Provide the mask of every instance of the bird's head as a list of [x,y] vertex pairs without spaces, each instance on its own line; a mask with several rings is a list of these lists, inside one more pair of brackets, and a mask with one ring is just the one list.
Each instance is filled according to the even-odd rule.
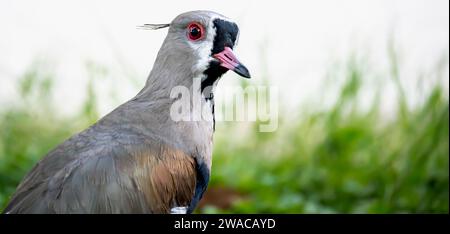
[[158,55],[165,63],[169,63],[175,69],[182,64],[189,67],[190,71],[193,76],[203,75],[207,79],[211,79],[213,82],[230,69],[243,77],[250,78],[249,70],[239,61],[233,50],[239,37],[239,29],[236,23],[226,17],[214,12],[208,11],[190,11],[177,16],[170,24],[147,24],[141,27],[147,29],[156,29],[169,27],[169,31],[164,43]]

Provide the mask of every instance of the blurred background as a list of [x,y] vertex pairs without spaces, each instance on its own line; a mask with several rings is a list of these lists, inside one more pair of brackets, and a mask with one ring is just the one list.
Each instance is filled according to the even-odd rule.
[[217,122],[211,183],[197,212],[202,213],[449,213],[449,2],[445,0],[402,0],[236,1],[113,1],[0,0],[0,211],[4,207],[25,173],[50,150],[73,134],[87,127],[117,106],[131,98],[142,88],[167,30],[149,31],[137,30],[135,26],[147,23],[169,23],[178,13],[199,9],[213,10],[234,19],[241,29],[237,54],[251,72],[253,79],[243,81],[231,72],[225,75],[218,87],[217,102],[232,102],[220,87],[233,86],[266,85],[278,88],[278,130],[266,133],[257,131],[259,122]]

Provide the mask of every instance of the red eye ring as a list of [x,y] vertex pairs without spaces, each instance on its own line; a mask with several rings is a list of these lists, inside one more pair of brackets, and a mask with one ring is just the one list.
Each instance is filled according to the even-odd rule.
[[196,22],[192,22],[194,23],[190,23],[187,28],[187,35],[189,39],[189,40],[193,41],[197,41],[203,38],[204,34],[204,29],[202,25]]

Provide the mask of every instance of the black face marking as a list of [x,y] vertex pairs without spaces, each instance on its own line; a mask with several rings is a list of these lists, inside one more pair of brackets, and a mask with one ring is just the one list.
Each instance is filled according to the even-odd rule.
[[237,25],[234,23],[220,19],[215,19],[213,22],[216,29],[216,35],[214,39],[213,49],[212,50],[212,54],[215,54],[223,51],[225,46],[227,46],[233,49],[237,36],[239,30]]
[[[220,19],[215,19],[213,22],[216,31],[216,35],[213,41],[213,47],[211,51],[211,55],[222,52],[226,46],[233,49],[239,31],[238,26],[234,23],[230,22]],[[205,97],[209,97],[212,90],[208,89],[205,94],[205,88],[212,86],[214,82],[224,74],[228,69],[220,66],[220,62],[214,60],[210,62],[208,68],[203,72],[206,76],[201,85],[201,91]]]

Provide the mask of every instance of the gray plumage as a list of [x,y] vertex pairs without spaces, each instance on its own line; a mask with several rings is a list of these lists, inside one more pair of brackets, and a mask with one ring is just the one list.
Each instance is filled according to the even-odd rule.
[[[158,54],[152,70],[143,89],[132,99],[118,107],[87,129],[73,136],[48,153],[25,177],[16,190],[4,212],[9,213],[170,213],[171,209],[178,207],[189,207],[188,213],[192,211],[205,190],[211,166],[213,127],[213,121],[203,119],[196,121],[173,121],[170,115],[170,106],[177,100],[170,97],[170,93],[173,87],[178,86],[192,87],[194,79],[209,79],[205,74],[205,70],[212,67],[215,61],[211,53],[217,31],[212,21],[217,18],[226,19],[217,13],[206,11],[195,11],[181,14],[170,23],[169,32]],[[189,42],[186,38],[186,26],[190,22],[198,22],[205,26],[205,37],[202,42]],[[201,98],[201,107],[206,108],[212,116],[212,105],[206,99]],[[205,51],[209,51],[209,55],[205,59]]]

